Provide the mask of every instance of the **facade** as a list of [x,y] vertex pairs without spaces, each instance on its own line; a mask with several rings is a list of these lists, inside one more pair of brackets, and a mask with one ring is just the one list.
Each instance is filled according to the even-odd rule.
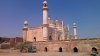
[[26,21],[24,21],[23,36],[23,39],[26,43],[26,41],[30,42],[37,41],[49,41],[54,40],[52,41],[57,40],[66,40],[67,39],[67,35],[68,29],[67,28],[63,23],[63,21],[53,20],[49,17],[48,16],[48,5],[47,1],[44,1],[43,4],[43,9],[42,7],[43,13],[43,24],[41,26],[37,27],[30,27],[28,26],[28,22]]

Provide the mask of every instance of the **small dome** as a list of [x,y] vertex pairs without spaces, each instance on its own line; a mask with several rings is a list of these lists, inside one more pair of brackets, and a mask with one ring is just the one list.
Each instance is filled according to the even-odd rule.
[[25,19],[24,24],[28,24],[28,21],[26,20]]
[[47,4],[47,1],[42,2],[45,4]]
[[57,19],[56,21],[58,21]]
[[73,24],[74,25],[76,25],[75,21]]

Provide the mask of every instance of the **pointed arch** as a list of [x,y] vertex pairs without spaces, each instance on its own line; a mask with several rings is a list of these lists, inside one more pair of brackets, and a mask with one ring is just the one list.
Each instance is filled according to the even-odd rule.
[[34,37],[34,41],[36,41],[36,37]]
[[73,50],[74,52],[78,52],[78,48],[76,47],[74,47]]
[[62,47],[60,47],[59,50],[59,52],[62,52]]

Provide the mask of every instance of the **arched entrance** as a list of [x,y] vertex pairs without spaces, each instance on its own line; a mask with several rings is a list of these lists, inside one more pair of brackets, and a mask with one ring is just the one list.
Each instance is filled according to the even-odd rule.
[[98,54],[97,48],[93,47],[92,49],[92,53],[94,53]]
[[78,51],[77,47],[74,47],[73,50],[74,52],[78,52]]
[[36,37],[34,37],[34,41],[36,41]]
[[60,35],[58,35],[58,40],[60,40]]
[[93,46],[92,51],[96,51],[98,50],[94,47]]
[[49,40],[52,40],[51,34],[49,37]]
[[97,53],[98,55],[97,48],[93,47],[92,50],[91,54],[92,56],[96,56]]
[[60,37],[58,35],[58,40],[60,40]]
[[62,52],[62,48],[60,46],[59,51],[60,52]]
[[46,46],[45,48],[45,52],[49,51],[48,50]]

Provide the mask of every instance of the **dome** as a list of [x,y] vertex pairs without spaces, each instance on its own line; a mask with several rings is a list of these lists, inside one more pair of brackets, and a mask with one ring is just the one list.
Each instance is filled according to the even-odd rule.
[[26,20],[25,19],[24,24],[28,24],[28,21]]
[[57,19],[56,21],[58,21]]
[[45,4],[47,4],[47,1],[42,2]]
[[73,23],[73,28],[77,28],[77,27],[76,23]]
[[73,24],[74,25],[76,25],[75,21]]

